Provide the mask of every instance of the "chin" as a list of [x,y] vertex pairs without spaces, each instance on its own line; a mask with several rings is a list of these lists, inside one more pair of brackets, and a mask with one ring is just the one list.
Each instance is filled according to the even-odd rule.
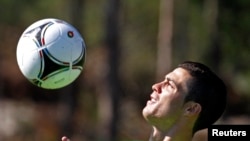
[[146,120],[153,115],[152,107],[145,106],[143,110],[142,109],[142,114],[143,116]]
[[149,114],[147,108],[148,107],[144,107],[142,111],[142,114],[145,119]]

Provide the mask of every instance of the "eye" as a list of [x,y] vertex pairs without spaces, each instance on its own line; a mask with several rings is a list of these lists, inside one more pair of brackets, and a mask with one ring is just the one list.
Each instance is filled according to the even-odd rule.
[[173,81],[168,81],[169,87],[171,87],[173,90],[175,87],[175,83],[174,85]]
[[174,89],[174,87],[173,82],[169,81],[170,80],[165,80],[163,83],[163,89]]
[[163,82],[164,82],[164,87],[167,88],[169,89],[167,90],[176,90],[177,88],[175,82],[171,79],[167,77],[166,78]]

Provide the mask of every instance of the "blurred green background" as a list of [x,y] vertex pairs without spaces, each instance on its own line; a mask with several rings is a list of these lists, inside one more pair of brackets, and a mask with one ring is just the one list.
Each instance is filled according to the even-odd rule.
[[[206,64],[223,79],[228,87],[228,105],[223,117],[217,122],[223,124],[250,124],[250,86],[250,55],[250,0],[191,0],[158,0],[154,1],[146,0],[37,0],[0,0],[0,93],[0,141],[59,141],[64,134],[74,141],[138,141],[147,140],[151,129],[141,116],[141,111],[150,95],[152,83],[163,79],[164,75],[178,64],[185,60],[199,61]],[[16,58],[16,47],[18,40],[24,29],[34,22],[44,18],[56,18],[64,20],[75,26],[81,33],[86,43],[87,53],[84,69],[80,77],[73,84],[58,90],[44,90],[33,85],[24,78],[17,65]],[[203,132],[194,137],[196,141],[204,141],[207,136]]]

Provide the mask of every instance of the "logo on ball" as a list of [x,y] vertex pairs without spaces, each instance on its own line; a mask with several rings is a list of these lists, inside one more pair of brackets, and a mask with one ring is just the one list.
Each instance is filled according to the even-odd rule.
[[68,31],[68,37],[73,38],[74,34],[74,32],[72,31]]

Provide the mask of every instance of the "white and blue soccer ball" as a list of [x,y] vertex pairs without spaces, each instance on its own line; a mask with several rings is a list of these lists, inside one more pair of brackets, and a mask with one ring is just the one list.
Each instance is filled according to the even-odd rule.
[[49,18],[47,19],[43,19],[35,22],[25,29],[20,38],[18,42],[16,52],[17,62],[20,69],[22,73],[30,82],[39,87],[46,89],[56,89],[64,87],[70,84],[76,80],[82,72],[85,59],[86,52],[86,48],[84,40],[80,33],[77,30],[77,29],[70,24],[60,19]]

